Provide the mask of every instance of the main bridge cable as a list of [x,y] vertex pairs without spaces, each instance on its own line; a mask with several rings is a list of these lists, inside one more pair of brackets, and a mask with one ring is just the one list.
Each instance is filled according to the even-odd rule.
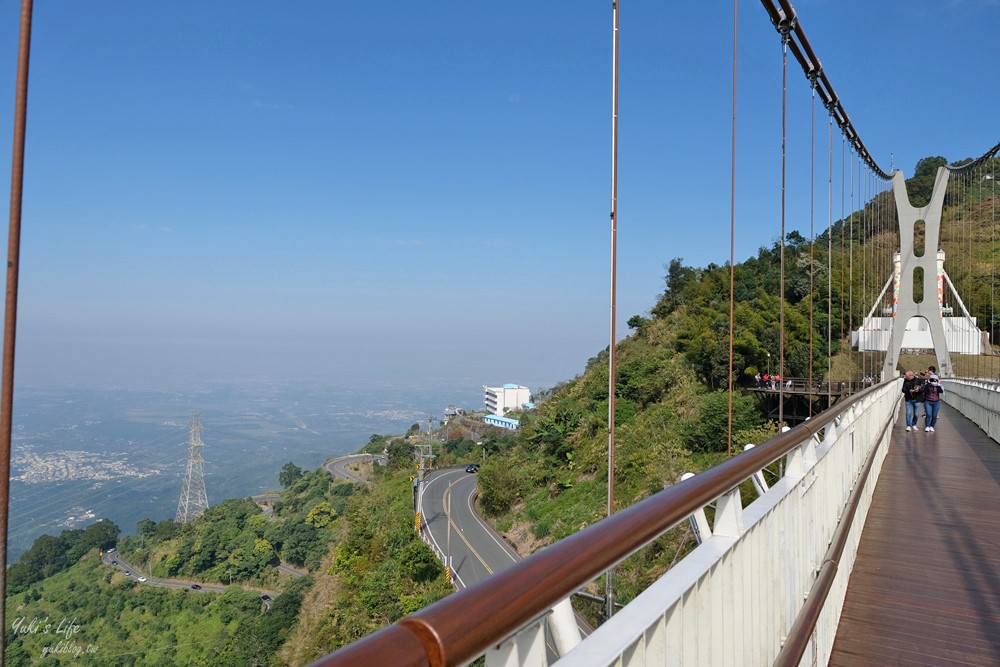
[[817,81],[817,92],[826,107],[833,108],[834,118],[844,135],[854,146],[862,160],[866,162],[878,176],[884,180],[890,180],[892,176],[880,167],[861,139],[807,39],[803,28],[791,3],[786,0],[778,0],[777,6],[772,0],[760,0],[776,29],[781,33],[784,25],[788,38],[788,48],[799,63],[808,79],[813,72]]
[[968,171],[977,168],[985,161],[995,157],[1000,153],[1000,142],[999,142],[978,158],[963,165],[959,166],[951,166],[945,165],[945,168],[949,170],[952,174],[956,174]]
[[[804,73],[825,106],[846,140],[850,142],[859,162],[864,162],[873,176],[885,181],[890,181],[893,175],[880,167],[862,140],[828,78],[806,35],[794,9],[788,0],[778,0],[777,4],[771,0],[761,0],[763,5],[776,29],[781,36],[783,50],[782,79],[782,198],[779,322],[780,333],[779,376],[784,376],[784,255],[786,203],[785,199],[787,110],[786,106],[787,84],[787,54],[789,50],[798,61]],[[779,389],[779,421],[783,420],[783,382]],[[861,218],[863,227],[868,218],[864,210]],[[867,261],[862,268],[867,269]]]

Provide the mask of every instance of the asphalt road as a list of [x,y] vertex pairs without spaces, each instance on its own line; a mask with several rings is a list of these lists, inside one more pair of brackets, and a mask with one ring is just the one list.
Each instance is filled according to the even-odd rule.
[[[143,584],[157,587],[179,589],[190,589],[191,585],[200,585],[200,592],[225,592],[225,586],[207,584],[200,584],[196,582],[186,582],[178,580],[154,578],[150,577],[128,562],[122,559],[117,552],[104,552],[101,558],[104,563],[123,572],[128,572],[128,576]],[[137,580],[141,577],[146,577],[146,581],[141,582]]]
[[368,481],[346,468],[348,464],[366,461],[371,461],[382,457],[372,454],[353,454],[333,459],[323,464],[323,466],[332,476],[343,478],[355,483],[368,484]]
[[[497,572],[510,567],[521,558],[473,509],[473,499],[476,491],[477,474],[465,472],[464,467],[430,471],[425,479],[420,505],[424,521],[430,537],[440,553],[451,554],[454,580],[461,588],[469,587]],[[557,654],[552,640],[546,632],[546,645],[550,662],[555,661]],[[577,615],[577,624],[583,637],[587,636],[593,629]]]
[[494,573],[512,566],[520,557],[473,510],[472,501],[476,488],[477,474],[466,473],[463,467],[436,470],[429,472],[425,480],[421,502],[423,518],[431,538],[440,553],[452,555],[453,579],[461,587],[469,587]]
[[[164,588],[192,590],[199,592],[224,592],[227,587],[220,585],[149,577],[132,564],[122,559],[116,551],[102,553],[101,559],[104,564],[117,569],[127,576],[135,579],[138,584]],[[356,483],[367,484],[366,480],[347,469],[347,465],[354,462],[375,460],[380,457],[370,454],[356,454],[337,458],[325,463],[324,467],[333,476],[343,478]],[[293,577],[304,577],[304,572],[284,563],[279,563],[278,570]],[[265,494],[253,497],[256,503],[267,501],[269,505],[280,498],[280,494]],[[265,590],[258,590],[267,608],[279,593]],[[196,590],[191,586],[199,586]],[[145,581],[138,581],[143,577]]]
[[[135,579],[138,584],[150,586],[175,589],[188,589],[197,592],[206,592],[220,593],[226,591],[226,586],[214,584],[156,578],[150,577],[128,562],[122,559],[116,551],[102,553],[101,559],[104,564],[122,571],[127,576]],[[269,610],[271,602],[279,593],[279,592],[256,589],[252,589],[264,596],[268,596],[266,601],[262,599]],[[198,585],[199,589],[192,589],[192,585]],[[139,581],[139,577],[144,577],[146,581]]]

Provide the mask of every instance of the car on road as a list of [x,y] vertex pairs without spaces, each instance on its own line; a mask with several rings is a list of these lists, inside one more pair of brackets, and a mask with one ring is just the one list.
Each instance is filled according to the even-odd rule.
[[147,578],[143,576],[141,576],[136,579],[140,582],[146,582],[147,580]]
[[260,598],[261,600],[266,602],[271,601],[271,596],[264,594],[265,595],[261,595]]
[[477,473],[481,465],[477,463],[470,463],[465,469],[467,473]]
[[131,576],[131,572],[128,570],[124,570],[123,573],[126,576]]
[[194,584],[189,587],[193,590],[201,590],[202,587],[201,586],[197,584]]
[[118,561],[116,560],[112,560],[111,563],[113,565],[118,565]]

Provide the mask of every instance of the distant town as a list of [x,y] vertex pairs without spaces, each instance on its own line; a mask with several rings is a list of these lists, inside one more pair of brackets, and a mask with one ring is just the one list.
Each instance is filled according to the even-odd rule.
[[12,461],[12,466],[19,474],[11,476],[11,480],[31,484],[72,480],[82,480],[101,481],[117,479],[124,477],[143,478],[160,474],[159,470],[142,470],[116,457],[115,453],[98,453],[76,450],[61,450],[39,454],[30,446],[20,447]]

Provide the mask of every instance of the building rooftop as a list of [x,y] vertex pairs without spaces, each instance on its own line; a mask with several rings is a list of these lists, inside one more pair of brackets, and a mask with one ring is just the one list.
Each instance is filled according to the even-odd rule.
[[519,425],[519,420],[490,414],[485,416],[484,419],[491,421],[499,422],[511,425]]

